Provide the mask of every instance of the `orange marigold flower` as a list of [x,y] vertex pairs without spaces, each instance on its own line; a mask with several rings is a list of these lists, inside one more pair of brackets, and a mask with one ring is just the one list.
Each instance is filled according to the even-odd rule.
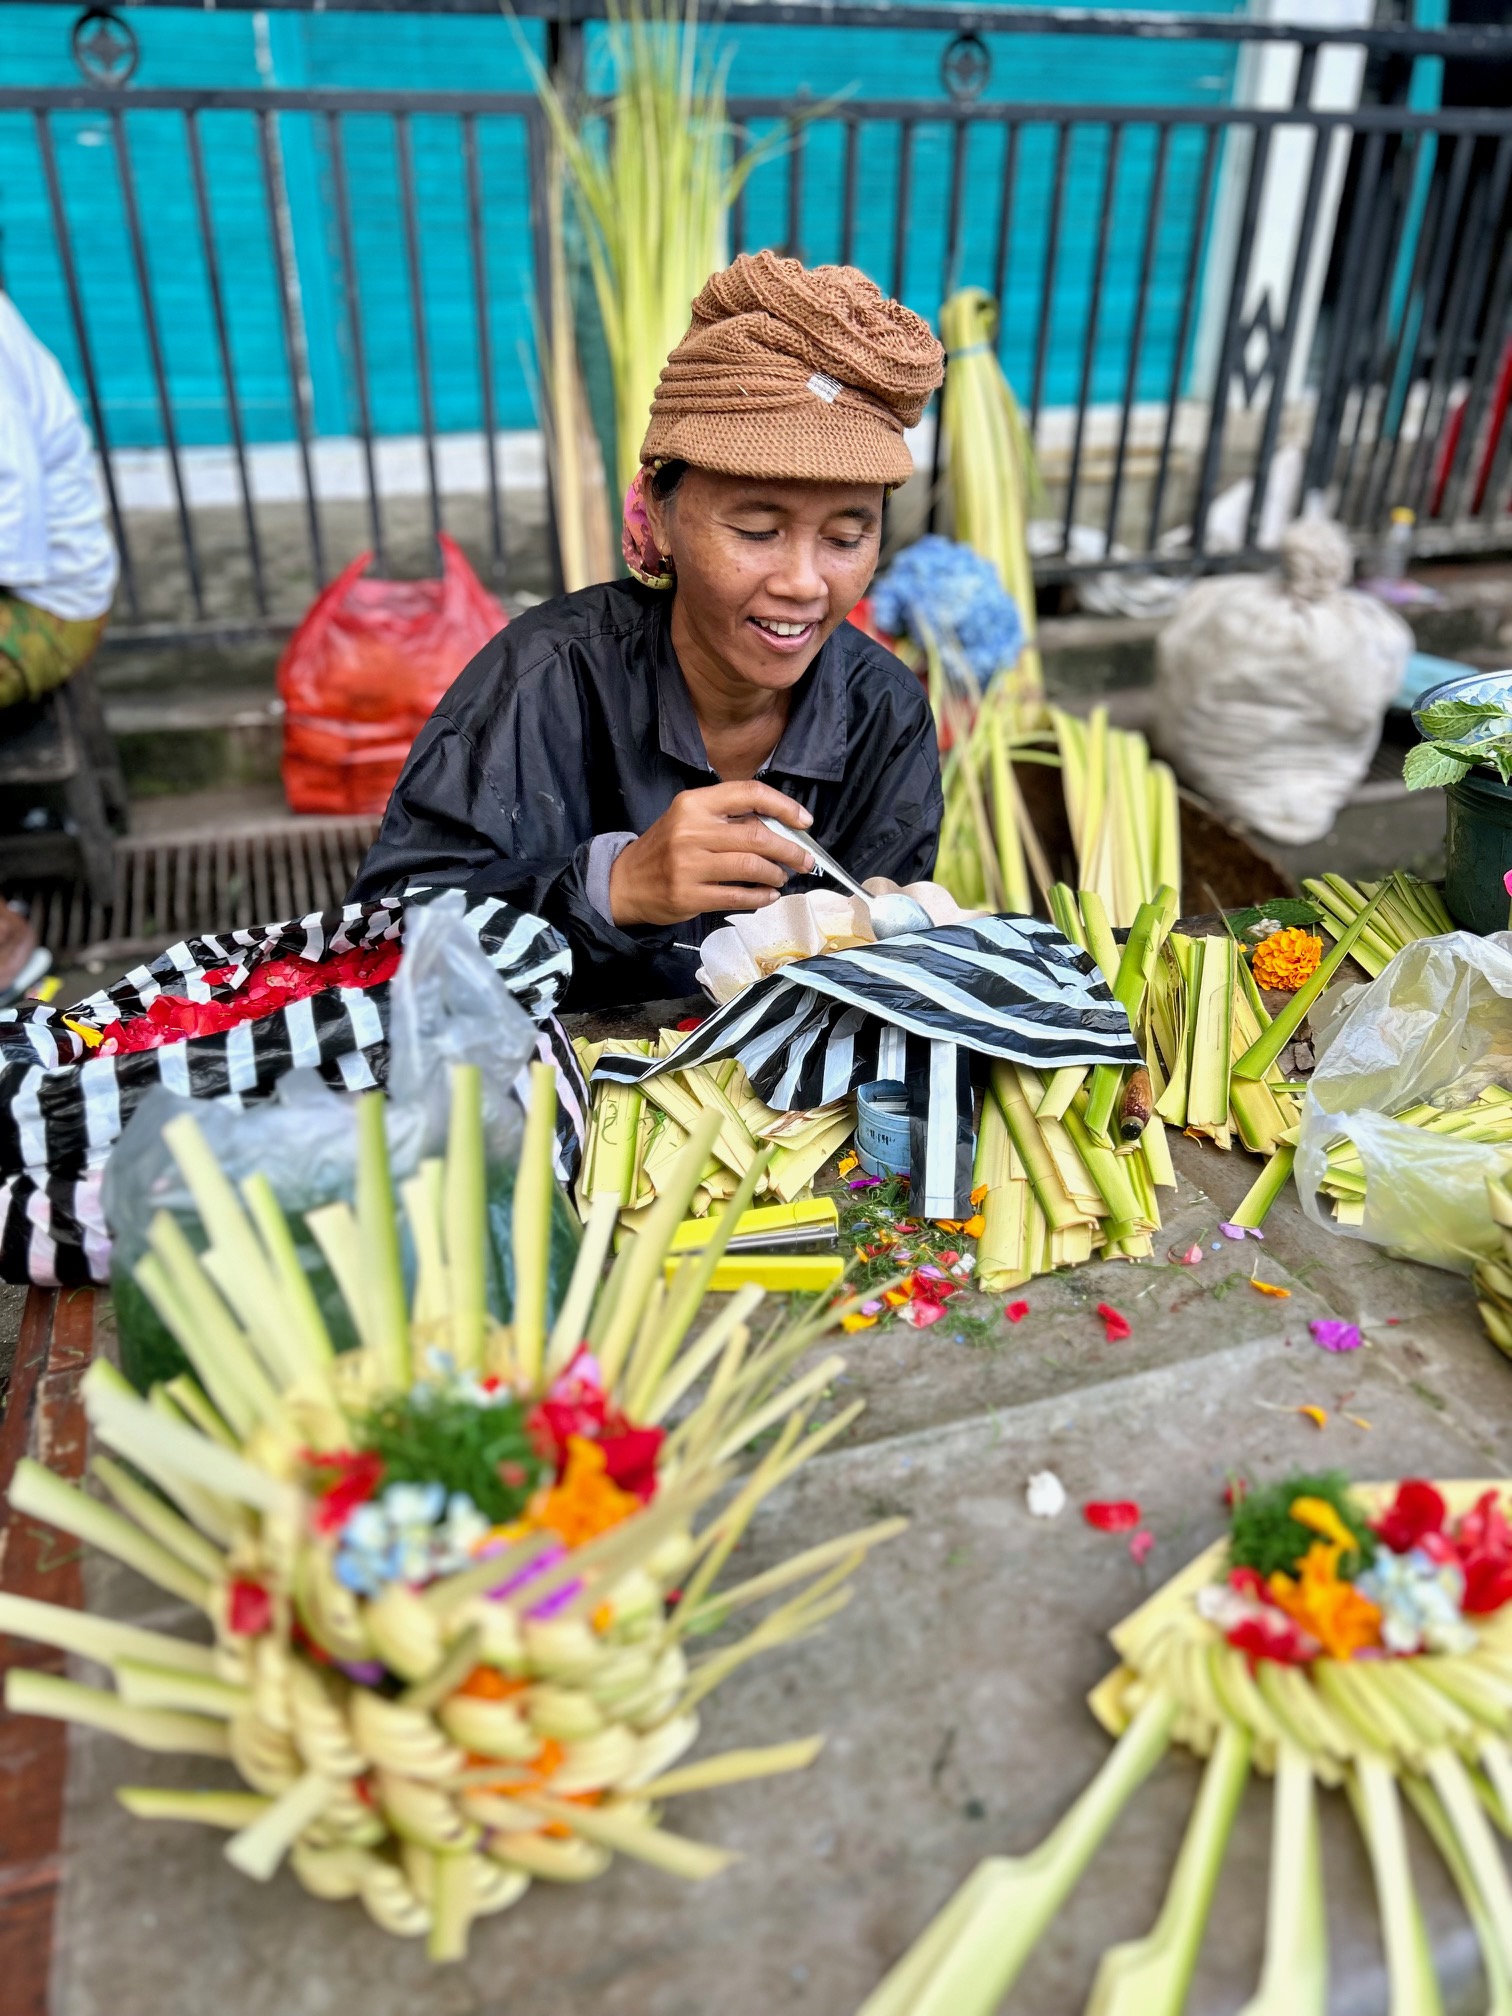
[[633,1493],[622,1490],[608,1477],[605,1452],[600,1445],[575,1434],[569,1437],[566,1469],[561,1481],[539,1495],[531,1508],[536,1525],[555,1532],[569,1548],[577,1547],[641,1510],[641,1502]]
[[1310,978],[1319,964],[1322,948],[1320,939],[1302,928],[1288,927],[1272,934],[1257,946],[1252,957],[1252,972],[1257,985],[1263,988],[1294,992]]
[[1332,1658],[1346,1661],[1359,1651],[1379,1646],[1381,1611],[1350,1583],[1337,1577],[1337,1564],[1343,1550],[1337,1543],[1319,1540],[1310,1547],[1295,1578],[1279,1572],[1271,1574],[1266,1590],[1271,1602],[1318,1639]]

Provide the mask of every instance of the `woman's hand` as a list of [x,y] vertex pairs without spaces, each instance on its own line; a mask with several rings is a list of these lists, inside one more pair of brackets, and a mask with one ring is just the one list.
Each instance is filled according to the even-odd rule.
[[773,902],[791,874],[809,871],[813,859],[804,848],[777,835],[754,815],[771,815],[796,828],[812,824],[811,814],[794,800],[755,779],[681,792],[657,821],[619,854],[611,871],[609,889],[613,920],[617,926],[677,924],[707,912],[757,910]]

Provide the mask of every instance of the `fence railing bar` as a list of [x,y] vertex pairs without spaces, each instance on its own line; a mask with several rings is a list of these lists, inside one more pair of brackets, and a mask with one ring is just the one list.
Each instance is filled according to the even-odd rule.
[[[526,116],[529,200],[538,350],[542,357],[542,371],[548,370],[555,334],[552,295],[552,267],[553,251],[549,191],[550,165],[552,142],[544,108],[534,101]],[[561,592],[563,585],[556,486],[552,478],[551,456],[548,451],[546,469],[546,507],[548,564],[553,592]],[[617,470],[610,480],[617,481]]]
[[1271,467],[1284,410],[1303,297],[1306,290],[1320,204],[1332,142],[1331,136],[1313,135],[1313,149],[1295,245],[1285,311],[1278,339],[1272,345],[1266,411],[1258,446],[1246,522],[1245,545],[1256,544]]
[[[1491,529],[1493,537],[1499,541],[1505,541],[1509,530],[1509,513],[1512,509],[1512,413],[1504,417],[1500,432],[1500,438],[1495,447],[1485,493],[1485,503],[1480,516],[1480,524]],[[1507,333],[1512,339],[1512,328]]]
[[[1512,108],[1447,107],[1419,111],[1395,104],[1303,108],[1219,103],[1132,107],[1127,100],[1102,102],[980,100],[964,105],[952,99],[867,99],[867,118],[881,122],[943,123],[958,117],[970,124],[1006,124],[1027,118],[1090,125],[1129,120],[1134,109],[1147,118],[1198,127],[1266,129],[1278,126],[1454,135],[1463,132],[1494,137],[1512,129]],[[394,112],[528,116],[535,101],[529,94],[456,91],[381,92],[345,89],[160,89],[131,87],[128,100],[134,110],[264,110],[301,113]],[[0,86],[0,111],[45,109],[106,112],[122,103],[117,87],[32,87]],[[727,109],[732,120],[755,118],[781,120],[791,116],[790,98],[751,95],[730,98]]]
[[1100,313],[1109,251],[1112,217],[1124,128],[1116,124],[1110,128],[1102,178],[1098,228],[1091,275],[1091,288],[1086,318],[1080,386],[1067,479],[1062,550],[1069,553],[1084,440],[1086,417],[1092,394]]
[[73,330],[90,409],[92,426],[118,550],[122,585],[131,617],[138,618],[140,607],[132,555],[116,486],[112,452],[87,325],[49,119],[43,110],[34,114],[34,125]]
[[[910,0],[725,0],[720,16],[735,25],[876,29],[896,27],[935,35],[968,29],[980,34],[1031,35],[1055,34],[1140,41],[1189,41],[1358,46],[1369,50],[1494,62],[1512,60],[1512,37],[1499,25],[1420,27],[1404,23],[1262,22],[1251,17],[1109,9],[1025,8],[995,4],[950,5],[910,4]],[[513,10],[518,16],[576,28],[607,17],[607,0],[516,0]],[[414,0],[279,0],[283,10],[388,14],[414,12]],[[494,0],[433,0],[433,11],[459,16],[495,14]],[[203,10],[249,11],[266,4],[266,0],[198,0]],[[185,0],[132,0],[135,7],[182,7]]]
[[362,324],[359,277],[357,272],[344,152],[344,142],[339,115],[332,111],[325,116],[331,161],[332,187],[337,223],[343,289],[347,312],[347,334],[354,392],[356,397],[358,432],[362,444],[367,482],[367,501],[373,551],[380,573],[387,569]]
[[945,254],[942,269],[941,300],[948,299],[960,284],[959,268],[963,218],[965,158],[970,128],[958,117],[953,121],[950,186]]
[[267,615],[268,608],[260,542],[247,468],[246,448],[224,301],[197,114],[184,114],[184,128],[189,157],[202,252],[225,390],[227,418],[237,473],[255,604],[260,615]]
[[992,291],[999,308],[997,336],[1000,351],[1004,335],[1003,310],[1007,288],[1014,197],[1015,191],[1020,129],[1017,121],[1006,126],[1003,171],[1001,181],[997,234],[994,252]]
[[[1485,288],[1497,221],[1503,217],[1512,165],[1511,139],[1498,145],[1490,177],[1472,176],[1461,244],[1466,248],[1457,259],[1442,328],[1435,345],[1423,421],[1409,467],[1407,479],[1408,503],[1420,519],[1430,483],[1440,427],[1444,422],[1466,344],[1466,326],[1472,303],[1485,307]],[[1469,416],[1462,408],[1461,428]]]
[[1447,478],[1442,517],[1451,526],[1460,522],[1470,470],[1478,460],[1483,474],[1470,498],[1466,518],[1475,515],[1484,500],[1483,484],[1485,457],[1496,445],[1488,440],[1483,447],[1478,438],[1483,424],[1489,423],[1492,388],[1497,381],[1503,357],[1512,341],[1512,231],[1503,236],[1497,268],[1486,307],[1474,370],[1463,410],[1464,416]]
[[405,245],[405,259],[411,310],[415,365],[432,529],[438,568],[443,565],[439,541],[443,525],[436,459],[435,423],[416,198],[410,116],[401,113],[395,117],[394,128]]
[[1380,385],[1390,347],[1389,315],[1391,292],[1388,278],[1396,271],[1410,216],[1409,196],[1419,150],[1404,143],[1392,153],[1372,213],[1366,286],[1362,300],[1376,303],[1375,311],[1362,321],[1359,369],[1351,375],[1358,392],[1351,438],[1337,482],[1340,514],[1352,514],[1350,499],[1356,495],[1355,466],[1366,437],[1367,418],[1379,406],[1384,412],[1384,399],[1377,401],[1376,388]]
[[1204,554],[1208,511],[1217,487],[1231,387],[1242,343],[1242,322],[1269,148],[1270,132],[1266,127],[1254,135],[1217,369],[1212,390],[1207,432],[1193,513],[1192,549],[1197,556]]
[[[730,229],[730,248],[733,257],[745,249],[745,213],[747,180],[743,178],[738,184],[731,206]],[[743,126],[735,125],[731,131],[732,169],[738,170],[748,147],[748,138]]]
[[1332,483],[1339,445],[1339,430],[1350,371],[1361,334],[1347,304],[1361,299],[1359,284],[1372,212],[1381,197],[1383,135],[1374,132],[1366,140],[1340,272],[1338,301],[1328,333],[1314,412],[1314,423],[1304,464],[1303,491],[1326,490]]
[[493,362],[482,188],[475,116],[462,116],[463,153],[468,214],[469,256],[475,308],[475,329],[487,475],[491,557],[500,571],[506,563],[497,451],[497,420],[493,381]]
[[853,115],[844,121],[844,142],[840,252],[840,263],[847,266],[853,263],[854,253],[858,158],[859,122]]
[[1109,494],[1105,531],[1105,548],[1110,554],[1117,540],[1117,525],[1132,414],[1137,399],[1138,373],[1160,224],[1164,208],[1166,175],[1171,129],[1163,124],[1158,132],[1140,261],[1134,312],[1130,333],[1124,386]]
[[906,117],[900,124],[899,149],[899,174],[897,188],[891,291],[896,298],[903,299],[906,291],[905,274],[909,213],[911,205],[911,192],[914,121]]
[[1197,297],[1197,276],[1206,239],[1207,220],[1215,186],[1220,138],[1219,129],[1211,128],[1207,132],[1193,210],[1192,231],[1187,254],[1159,460],[1152,490],[1146,546],[1153,552],[1157,547],[1163,509]]
[[124,120],[119,108],[110,117],[112,139],[149,356],[177,508],[187,577],[196,614],[205,614],[202,581],[177,438],[170,387],[153,298],[151,279]]
[[1030,423],[1031,439],[1036,431],[1042,404],[1053,310],[1054,294],[1072,130],[1064,119],[1055,124],[1055,150],[1051,200],[1037,324],[1035,358],[1031,390]]
[[297,304],[292,290],[291,249],[285,244],[280,171],[272,113],[257,112],[256,122],[271,253],[276,275],[276,296],[284,359],[289,378],[291,405],[299,452],[313,571],[317,588],[323,588],[326,581],[324,545],[311,453],[312,425],[309,390]]
[[806,148],[807,122],[798,117],[787,121],[788,144],[788,168],[786,249],[789,256],[802,261],[804,256],[802,214],[804,153]]
[[1398,457],[1425,334],[1434,326],[1447,275],[1454,226],[1467,186],[1473,147],[1464,137],[1456,142],[1447,182],[1435,171],[1391,363],[1382,381],[1386,400],[1372,455],[1362,519],[1366,525],[1378,524],[1392,497]]
[[1315,42],[1306,42],[1300,46],[1297,74],[1294,83],[1292,102],[1294,108],[1303,109],[1310,104],[1320,46]]

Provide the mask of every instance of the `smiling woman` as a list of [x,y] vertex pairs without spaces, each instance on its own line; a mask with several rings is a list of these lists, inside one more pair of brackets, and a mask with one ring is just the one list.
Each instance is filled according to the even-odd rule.
[[923,688],[895,658],[845,622],[876,570],[884,496],[913,472],[904,437],[942,376],[942,351],[924,323],[851,268],[811,268],[763,251],[712,277],[693,305],[692,327],[664,366],[626,515],[624,554],[633,579],[585,589],[533,609],[493,640],[457,680],[416,742],[352,895],[365,900],[427,882],[505,898],[558,924],[573,943],[572,1008],[693,992],[698,943],[728,912],[760,909],[807,876],[813,857],[760,822],[768,814],[812,835],[856,877],[924,878],[934,865],[941,811],[938,754]]

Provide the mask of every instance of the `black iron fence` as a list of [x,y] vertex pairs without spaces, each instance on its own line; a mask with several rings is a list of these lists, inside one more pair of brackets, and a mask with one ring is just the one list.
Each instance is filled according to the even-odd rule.
[[[1424,551],[1475,553],[1512,544],[1512,105],[1512,31],[1327,30],[1199,17],[735,0],[723,12],[735,23],[915,34],[939,66],[943,96],[741,96],[730,103],[743,144],[778,130],[733,217],[734,245],[861,262],[882,285],[932,314],[951,287],[979,284],[1003,303],[998,350],[1034,425],[1046,496],[1035,538],[1044,579],[1251,563],[1310,492],[1366,538],[1407,505]],[[420,535],[456,530],[499,582],[522,578],[516,542],[539,481],[520,433],[542,302],[541,115],[528,92],[138,87],[115,37],[104,55],[126,81],[0,90],[0,190],[24,127],[37,178],[35,232],[45,237],[66,356],[95,429],[123,564],[119,637],[250,636],[279,630],[361,545],[404,568]],[[1239,45],[1218,102],[1030,102],[985,91],[995,49],[1047,32],[1109,43]],[[518,9],[551,19],[542,52],[569,68],[602,0]],[[1442,103],[1443,60],[1486,84],[1481,104]],[[116,308],[103,321],[95,274],[116,261]],[[87,181],[62,148],[95,133]],[[1255,67],[1281,51],[1284,89]]]

